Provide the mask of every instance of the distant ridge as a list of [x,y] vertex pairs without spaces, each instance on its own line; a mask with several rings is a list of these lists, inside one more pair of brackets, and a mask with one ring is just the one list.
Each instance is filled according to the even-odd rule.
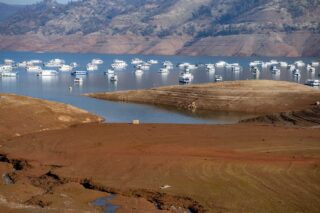
[[64,5],[52,0],[47,0],[37,4],[25,7],[22,12],[17,12],[0,21],[0,49],[5,50],[61,51],[70,52],[126,53],[159,54],[206,55],[243,56],[320,56],[320,0],[232,0],[228,1],[220,0],[138,0],[134,1],[126,0],[85,0],[74,2]]
[[23,5],[14,5],[2,3],[0,1],[0,21],[5,19],[16,13],[18,11],[24,7]]

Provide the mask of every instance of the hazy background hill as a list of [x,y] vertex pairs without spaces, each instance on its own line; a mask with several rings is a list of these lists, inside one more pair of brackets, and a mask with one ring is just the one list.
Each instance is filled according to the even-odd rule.
[[22,8],[23,8],[23,6],[17,5],[11,5],[3,3],[0,2],[0,21],[5,19],[14,14],[19,10]]
[[[47,0],[40,3],[22,8],[18,12],[14,11],[0,20],[0,49],[56,51],[119,53],[170,54],[205,55],[259,55],[282,56],[320,56],[320,0],[107,0],[84,0],[70,3],[66,5],[57,3],[51,0]],[[0,10],[6,7],[0,4]]]

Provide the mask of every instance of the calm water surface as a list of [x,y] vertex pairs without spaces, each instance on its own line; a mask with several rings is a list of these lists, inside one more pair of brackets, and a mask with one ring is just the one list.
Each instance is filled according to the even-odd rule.
[[[60,73],[56,76],[52,77],[37,77],[35,73],[28,73],[23,69],[17,69],[19,74],[17,78],[0,78],[0,93],[12,93],[23,95],[71,104],[78,107],[89,111],[105,118],[107,122],[129,122],[134,119],[138,119],[142,122],[151,123],[212,123],[217,124],[237,122],[240,119],[245,118],[249,115],[230,113],[211,113],[210,115],[186,113],[147,105],[104,101],[81,96],[84,93],[100,92],[148,88],[167,85],[174,85],[178,84],[179,69],[176,68],[168,74],[161,74],[157,72],[161,66],[161,62],[169,60],[175,64],[183,62],[187,62],[195,64],[206,63],[214,63],[218,61],[223,60],[229,63],[239,63],[243,68],[242,72],[237,73],[224,69],[217,69],[215,73],[210,74],[201,68],[197,70],[193,71],[194,77],[193,83],[214,82],[214,75],[219,74],[223,76],[224,80],[259,79],[268,79],[292,81],[297,81],[300,83],[304,83],[306,79],[318,79],[319,67],[314,74],[302,70],[302,75],[300,79],[294,79],[289,71],[283,69],[280,75],[274,76],[267,70],[261,72],[260,76],[253,76],[248,65],[250,61],[259,60],[267,61],[274,59],[291,63],[297,60],[303,60],[306,64],[317,60],[314,58],[266,58],[232,57],[209,57],[205,56],[197,57],[174,56],[117,55],[95,54],[48,53],[18,52],[0,52],[0,64],[7,58],[12,59],[17,62],[35,59],[39,59],[45,62],[55,58],[60,58],[65,60],[67,65],[76,61],[79,65],[78,70],[84,70],[86,65],[94,58],[99,58],[103,60],[105,64],[99,66],[99,71],[91,72],[85,77],[82,85],[75,85],[73,81],[75,79],[68,72]],[[121,59],[126,61],[129,65],[126,70],[117,71],[118,77],[118,83],[112,83],[103,72],[108,68],[114,59]],[[134,69],[130,63],[132,59],[137,57],[146,61],[150,59],[157,59],[160,63],[156,65],[152,65],[150,71],[144,71],[143,76],[137,76],[133,73]],[[69,86],[73,86],[73,90],[69,91]]]

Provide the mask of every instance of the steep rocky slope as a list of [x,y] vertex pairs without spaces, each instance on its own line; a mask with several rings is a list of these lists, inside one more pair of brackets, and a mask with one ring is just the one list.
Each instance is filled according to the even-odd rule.
[[[320,6],[320,0],[228,0],[143,0],[136,1],[122,0],[84,0],[62,5],[52,0],[46,0],[40,3],[27,7],[22,11],[0,22],[0,49],[25,49],[38,50],[84,52],[90,51],[112,53],[135,53],[178,54],[197,55],[201,54],[210,55],[241,55],[312,56],[319,55],[320,47],[316,44],[320,39],[320,26],[319,22]],[[37,44],[31,48],[27,44],[31,41]],[[72,42],[75,38],[81,42]]]

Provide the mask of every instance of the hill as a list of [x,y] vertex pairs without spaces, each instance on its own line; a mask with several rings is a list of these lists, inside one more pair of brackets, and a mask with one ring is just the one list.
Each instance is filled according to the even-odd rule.
[[[167,54],[204,55],[234,55],[293,56],[319,56],[320,48],[318,44],[320,40],[320,26],[319,22],[320,6],[320,0],[228,0],[144,0],[134,1],[124,0],[84,0],[63,5],[51,0],[46,0],[37,4],[26,7],[23,11],[15,14],[0,22],[0,31],[1,49],[35,50],[50,51],[85,52],[120,53]],[[35,43],[30,47],[30,41]]]
[[212,112],[222,111],[235,112],[244,112],[252,114],[265,114],[296,110],[300,110],[308,108],[319,100],[320,96],[320,92],[312,88],[294,83],[280,81],[260,80],[247,80],[243,81],[229,81],[217,83],[182,85],[167,86],[141,90],[135,90],[87,94],[87,96],[99,99],[116,101],[142,103],[160,106],[165,106],[195,112],[199,111]]
[[17,5],[11,5],[3,3],[0,2],[0,21],[5,19],[16,13],[18,11],[24,7],[25,6]]

